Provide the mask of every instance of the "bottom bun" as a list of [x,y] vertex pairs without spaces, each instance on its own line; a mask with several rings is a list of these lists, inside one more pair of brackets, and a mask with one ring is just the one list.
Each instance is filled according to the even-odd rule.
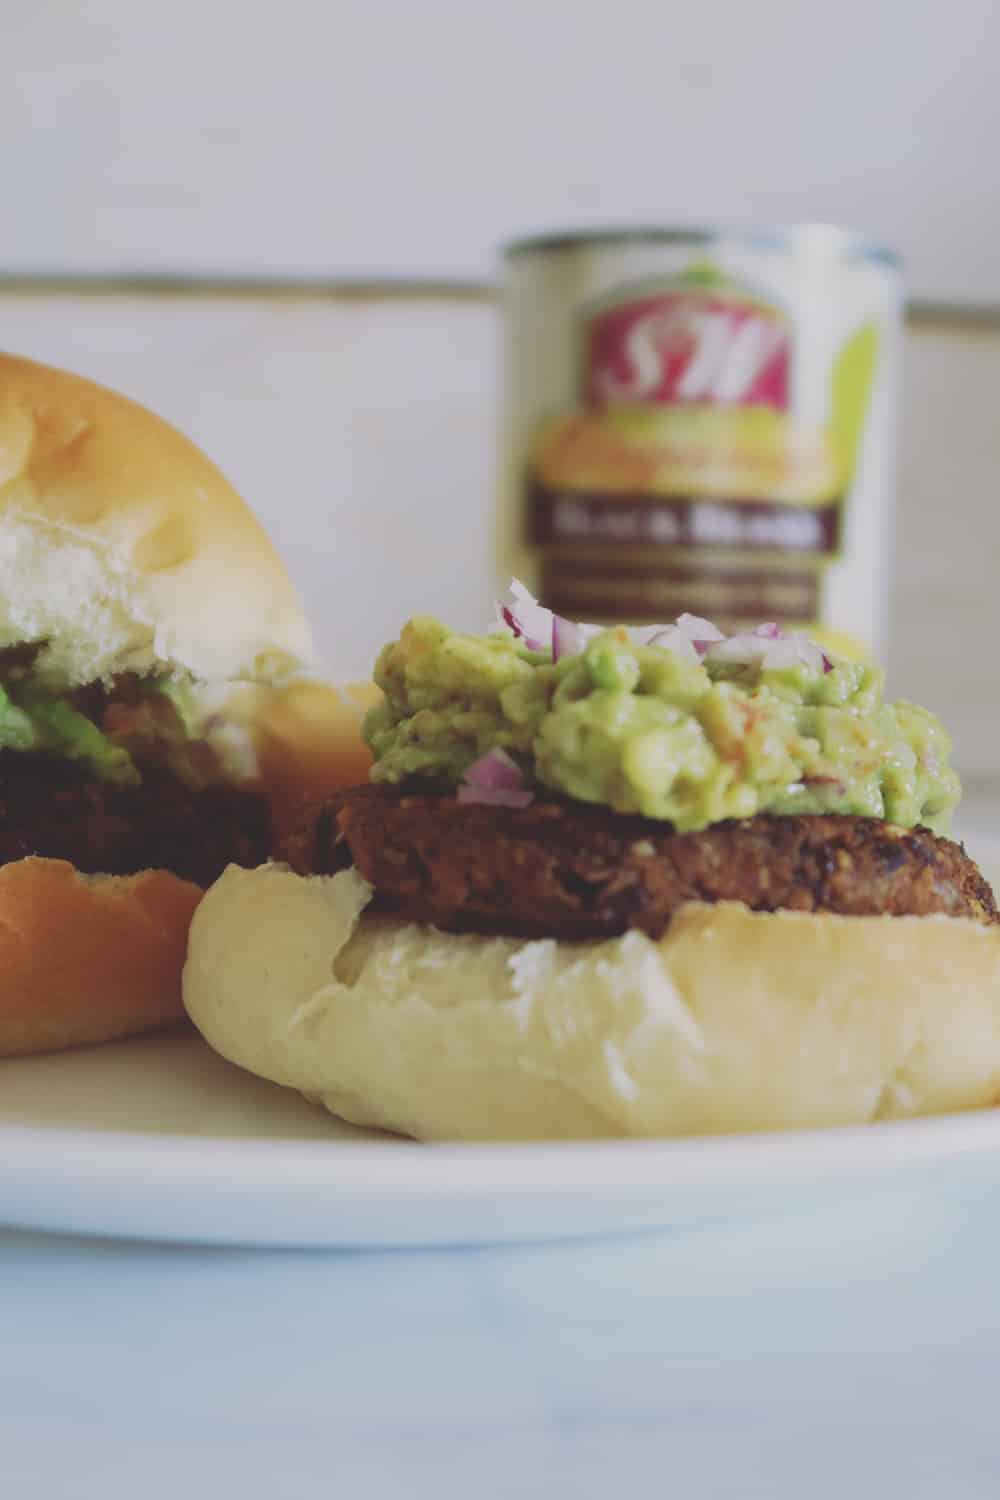
[[0,963],[4,977],[0,992],[0,1056],[14,1056],[118,1039],[183,1021],[180,983],[192,915],[203,895],[199,888],[164,871],[153,870],[126,877],[83,875],[64,860],[28,858],[0,866]]
[[250,871],[230,867],[207,895],[193,922],[184,982],[185,1007],[206,1039],[223,1056],[257,1074],[301,1091],[349,1121],[429,1139],[499,1140],[678,1135],[831,1125],[987,1106],[1000,1098],[1000,930],[951,917],[846,917],[786,912],[762,915],[737,904],[686,906],[659,942],[637,931],[612,940],[574,944],[448,934],[364,911],[371,889],[354,871],[306,879],[272,864]]

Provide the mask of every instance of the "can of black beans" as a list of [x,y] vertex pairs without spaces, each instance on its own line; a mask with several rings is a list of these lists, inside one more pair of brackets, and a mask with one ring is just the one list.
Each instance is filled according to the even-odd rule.
[[766,232],[658,229],[555,235],[515,242],[504,252],[504,399],[497,559],[498,583],[518,575],[561,615],[600,622],[668,620],[685,611],[711,619],[728,632],[763,621],[810,630],[844,653],[882,651],[890,545],[901,296],[899,262],[892,253],[829,225]]

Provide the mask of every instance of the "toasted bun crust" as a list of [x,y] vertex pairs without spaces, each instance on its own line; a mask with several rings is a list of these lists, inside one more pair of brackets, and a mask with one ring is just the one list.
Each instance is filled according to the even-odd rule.
[[231,867],[207,894],[194,919],[184,979],[185,1008],[210,1044],[225,1057],[261,1076],[300,1090],[348,1120],[429,1139],[544,1139],[730,1132],[854,1123],[987,1106],[1000,1099],[1000,930],[951,917],[852,917],[753,913],[739,904],[687,905],[658,943],[636,931],[609,941],[579,944],[449,935],[387,917],[361,916],[371,890],[354,871],[306,879],[273,864],[250,872]]
[[77,376],[0,353],[0,643],[48,640],[39,665],[73,685],[155,667],[182,668],[201,678],[270,680],[287,674],[314,657],[309,631],[288,575],[253,513],[198,448],[153,413],[112,391]]
[[183,1019],[180,983],[190,922],[203,893],[199,888],[164,871],[146,871],[131,877],[83,876],[65,861],[29,857],[0,867],[0,1056],[12,1056],[116,1039],[175,1024]]

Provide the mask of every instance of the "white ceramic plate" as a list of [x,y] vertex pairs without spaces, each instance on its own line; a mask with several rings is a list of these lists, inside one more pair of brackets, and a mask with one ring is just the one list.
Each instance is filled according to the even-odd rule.
[[[427,1146],[346,1126],[291,1093],[243,1073],[218,1058],[195,1034],[175,1033],[122,1044],[0,1063],[0,1223],[25,1228],[142,1238],[275,1246],[417,1245],[527,1240],[668,1226],[757,1212],[799,1201],[804,1193],[852,1192],[906,1169],[955,1168],[956,1159],[1000,1151],[1000,1110],[917,1121],[780,1134],[688,1140],[528,1145]],[[995,877],[1000,861],[979,845],[981,861]]]

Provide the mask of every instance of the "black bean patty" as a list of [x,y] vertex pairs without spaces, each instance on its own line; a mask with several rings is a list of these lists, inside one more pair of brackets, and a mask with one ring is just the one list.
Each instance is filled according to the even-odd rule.
[[612,936],[634,927],[659,937],[678,908],[689,902],[739,901],[759,911],[789,910],[860,915],[948,914],[988,924],[999,921],[991,888],[962,847],[923,828],[904,830],[870,818],[834,815],[760,816],[715,824],[700,832],[679,834],[661,822],[562,800],[537,801],[524,810],[458,803],[452,795],[410,795],[379,786],[363,786],[343,793],[306,819],[278,852],[299,872],[329,873],[352,863],[375,888],[378,907],[450,930],[576,939]]
[[265,799],[252,791],[215,786],[194,791],[167,772],[146,767],[138,787],[120,787],[94,780],[70,760],[38,754],[0,751],[0,864],[35,855],[68,860],[84,873],[131,874],[147,868],[163,868],[205,887],[232,861],[252,867],[269,856],[269,816]]

